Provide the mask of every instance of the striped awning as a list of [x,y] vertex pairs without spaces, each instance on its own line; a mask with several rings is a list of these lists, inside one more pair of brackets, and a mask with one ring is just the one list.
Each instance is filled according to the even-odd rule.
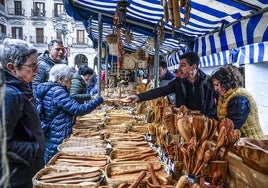
[[239,48],[239,50],[233,50],[233,62],[237,62],[239,65],[250,64],[265,62],[268,62],[268,42],[260,42],[262,43],[257,43],[244,46]]
[[[268,41],[264,42],[256,43],[244,46],[238,48],[227,50],[209,55],[200,57],[200,62],[199,66],[202,67],[206,67],[221,66],[231,64],[236,64],[241,66],[245,64],[251,64],[255,63],[268,62]],[[176,53],[169,54],[166,58],[169,67],[173,66],[179,63],[179,56],[183,54],[184,53],[174,52]]]
[[[191,7],[189,23],[187,25],[185,17],[186,15],[185,7],[179,7],[182,26],[181,28],[173,28],[171,21],[164,24],[164,31],[165,35],[163,43],[160,44],[160,54],[174,54],[174,52],[180,54],[188,50],[188,49],[198,53],[203,61],[202,66],[207,66],[215,64],[227,63],[228,59],[223,59],[216,61],[220,57],[230,56],[230,50],[252,44],[268,41],[268,0],[189,0],[189,6]],[[118,2],[129,2],[126,15],[127,24],[133,37],[132,42],[126,42],[123,32],[121,35],[123,40],[124,47],[133,51],[145,45],[149,37],[156,39],[159,25],[164,16],[163,7],[160,2],[167,2],[164,0],[86,0],[63,0],[63,2],[68,14],[77,20],[84,21],[87,30],[92,40],[98,39],[98,22],[99,15],[103,15],[101,21],[104,27],[102,35],[105,42],[105,35],[112,33],[112,24]],[[173,65],[177,63],[176,58],[167,58],[171,60],[169,64]],[[150,48],[149,53],[154,54],[154,49]]]
[[196,52],[201,56],[203,56],[219,52],[236,48],[250,44],[257,43],[265,41],[268,41],[268,12],[255,16],[238,22],[231,26],[227,28],[220,34],[217,32],[213,34],[209,34],[203,37],[200,37],[196,40],[194,50]]

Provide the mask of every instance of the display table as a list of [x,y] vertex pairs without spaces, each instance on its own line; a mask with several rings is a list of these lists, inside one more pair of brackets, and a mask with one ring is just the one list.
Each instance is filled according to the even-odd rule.
[[261,188],[268,187],[268,175],[255,170],[244,164],[242,158],[232,152],[229,152],[227,157],[228,165],[229,179],[229,183],[228,183],[230,188]]

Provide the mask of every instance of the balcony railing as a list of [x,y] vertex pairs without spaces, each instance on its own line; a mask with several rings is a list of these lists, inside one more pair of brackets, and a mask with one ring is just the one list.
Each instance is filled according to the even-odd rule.
[[24,16],[25,15],[25,11],[22,7],[21,9],[15,8],[17,9],[13,8],[8,8],[8,14],[11,15],[20,16]]
[[44,10],[38,9],[40,8],[34,8],[36,9],[31,9],[31,16],[34,17],[45,17],[46,15],[46,11]]
[[90,46],[90,43],[88,38],[72,38],[72,45],[77,45],[78,46],[82,45],[83,46]]
[[43,44],[47,44],[48,40],[47,42],[47,37],[43,36],[30,36],[30,43]]
[[53,17],[58,18],[58,17],[62,17],[63,13],[64,15],[63,11],[52,10],[52,13]]
[[5,33],[0,33],[0,41],[1,41],[6,38],[9,37],[11,37]]

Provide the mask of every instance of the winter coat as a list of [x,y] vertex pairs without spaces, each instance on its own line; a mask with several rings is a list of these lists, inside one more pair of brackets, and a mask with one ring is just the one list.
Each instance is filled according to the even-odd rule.
[[[47,82],[49,78],[49,74],[50,70],[54,65],[58,63],[58,62],[54,62],[49,56],[49,52],[47,49],[45,52],[38,57],[38,72],[34,79],[32,83],[32,88],[35,96],[35,92],[37,85],[39,85],[41,83]],[[64,64],[64,61],[59,62],[59,63]]]
[[181,105],[185,105],[188,109],[195,110],[199,110],[203,114],[209,117],[216,118],[216,100],[217,96],[214,90],[209,88],[207,81],[208,77],[205,73],[198,69],[196,81],[192,84],[186,79],[176,78],[170,81],[168,85],[150,90],[144,93],[138,94],[139,102],[149,100],[168,95],[175,92],[176,102],[176,107],[180,107]]
[[50,160],[52,156],[56,154],[58,145],[62,143],[63,140],[71,135],[72,131],[72,127],[74,123],[75,116],[85,115],[93,110],[103,102],[103,98],[99,97],[89,102],[84,104],[80,104],[68,94],[67,88],[58,83],[52,82],[47,82],[38,85],[36,91],[37,103],[37,107],[41,115],[41,122],[45,135],[46,142],[45,157],[45,161],[46,163]]
[[235,130],[236,129],[240,129],[241,133],[241,137],[247,137],[257,139],[265,139],[265,137],[260,124],[259,119],[257,105],[254,99],[250,93],[244,88],[234,88],[236,89],[231,89],[227,91],[224,95],[219,97],[217,108],[217,117],[219,120],[225,117],[229,118],[233,121]]
[[[26,84],[12,75],[6,72],[5,82],[6,84],[4,101],[5,99],[5,120],[7,148],[7,153],[8,163],[10,171],[10,181],[11,187],[32,187],[32,179],[35,174],[44,167],[44,155],[45,141],[43,132],[40,123],[39,115],[33,102],[32,101],[33,97],[32,92],[29,85]],[[2,115],[2,105],[0,111]],[[0,163],[2,167],[2,163],[0,162]]]
[[81,75],[77,73],[75,73],[72,78],[70,90],[70,93],[71,97],[78,101],[78,102],[82,104],[85,101],[87,101],[91,99],[91,95],[89,94],[87,94],[87,87],[86,83],[83,79]]

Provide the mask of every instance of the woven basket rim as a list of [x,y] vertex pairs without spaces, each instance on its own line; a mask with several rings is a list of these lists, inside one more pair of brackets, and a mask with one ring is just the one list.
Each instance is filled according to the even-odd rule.
[[[45,173],[50,170],[52,170],[56,171],[57,170],[53,167],[46,167],[38,171],[32,179],[33,184],[34,188],[56,188],[54,187],[60,188],[64,188],[68,187],[75,188],[92,188],[99,187],[99,183],[95,182],[91,182],[87,184],[86,183],[82,185],[83,184],[77,185],[79,184],[68,184],[50,183],[46,183],[39,180],[40,177]],[[82,169],[82,167],[72,167],[73,169],[77,168],[78,169]],[[91,168],[89,167],[84,167],[84,169],[87,168]],[[66,169],[70,168],[66,166]]]

